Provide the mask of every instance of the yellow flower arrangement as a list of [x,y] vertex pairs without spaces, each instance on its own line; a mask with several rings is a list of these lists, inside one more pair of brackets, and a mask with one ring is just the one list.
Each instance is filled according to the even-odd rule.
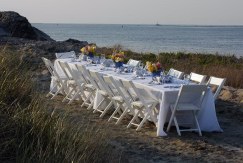
[[148,71],[152,73],[157,72],[162,70],[161,64],[159,62],[155,63],[149,62],[147,60],[146,64],[146,68],[147,66]]
[[92,46],[88,46],[88,51],[92,53],[95,53],[96,51],[96,45],[90,45]]
[[118,52],[114,51],[111,57],[111,59],[115,62],[123,62],[125,57],[124,52],[120,51]]
[[96,50],[96,45],[88,45],[80,49],[80,50],[82,53],[87,55],[87,54],[91,53],[95,54]]
[[81,53],[86,54],[88,54],[87,46],[84,47],[80,49]]

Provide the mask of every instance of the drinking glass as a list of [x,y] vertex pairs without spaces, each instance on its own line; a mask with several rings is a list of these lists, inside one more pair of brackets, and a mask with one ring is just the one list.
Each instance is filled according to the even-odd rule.
[[187,85],[190,83],[190,75],[188,74],[184,74],[184,79]]
[[101,54],[100,59],[100,63],[103,64],[106,59],[105,56],[105,54]]
[[96,64],[100,63],[99,62],[99,57],[98,56],[94,56],[93,58],[93,62]]
[[92,58],[88,56],[87,59],[87,61],[90,65],[92,62]]

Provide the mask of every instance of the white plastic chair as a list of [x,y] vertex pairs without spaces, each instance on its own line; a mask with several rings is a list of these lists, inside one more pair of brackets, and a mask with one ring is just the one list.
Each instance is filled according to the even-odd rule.
[[168,73],[167,75],[169,75],[175,77],[179,79],[183,79],[182,78],[184,74],[184,72],[179,71],[172,68],[171,68]]
[[[51,100],[52,99],[59,93],[65,94],[67,92],[67,88],[65,82],[66,84],[66,78],[61,78],[54,67],[50,60],[46,58],[42,57],[42,59],[48,69],[51,74],[51,79],[52,77],[54,85],[53,87],[46,96],[47,97],[52,96]],[[54,90],[57,89],[57,90],[54,94],[53,90]]]
[[75,58],[76,56],[75,52],[73,51],[71,51],[69,52],[55,53],[57,59],[61,59],[70,58]]
[[225,78],[219,78],[211,76],[208,81],[207,84],[209,86],[217,86],[217,88],[214,94],[214,100],[216,100],[224,84],[226,80]]
[[92,106],[93,108],[94,100],[92,98],[92,96],[93,98],[96,92],[96,89],[94,85],[95,84],[92,79],[90,75],[88,70],[82,65],[76,64],[76,66],[79,72],[80,76],[85,83],[84,87],[86,92],[88,93],[85,98],[82,104],[81,103],[81,107],[87,106],[88,108],[87,107],[88,111]]
[[[175,104],[171,104],[170,107],[171,112],[172,112],[169,123],[167,127],[167,131],[168,133],[171,127],[173,121],[175,125],[177,130],[178,135],[181,136],[181,131],[198,131],[200,136],[202,136],[201,130],[197,119],[197,114],[198,112],[201,108],[202,102],[205,95],[206,89],[207,91],[207,86],[205,85],[183,85],[180,90],[177,97]],[[179,126],[177,119],[177,116],[182,112],[191,112],[193,116],[194,122],[195,123],[191,123],[197,128],[184,129],[180,129]],[[184,102],[185,98],[186,100],[187,98],[187,102]],[[191,99],[188,100],[188,97],[189,98]],[[199,100],[198,101],[198,102],[195,101]]]
[[[127,128],[131,127],[133,125],[137,127],[135,131],[139,131],[145,122],[150,118],[155,125],[157,124],[157,114],[156,116],[157,111],[155,107],[158,103],[159,105],[159,101],[155,100],[151,98],[144,98],[142,95],[142,94],[139,89],[135,86],[133,82],[128,80],[122,80],[120,81],[124,84],[123,85],[131,95],[133,92],[138,99],[131,102],[131,105],[134,110],[134,114],[132,119],[128,125]],[[140,117],[142,118],[141,122],[138,117]],[[136,122],[137,120],[137,124]]]
[[135,67],[138,67],[140,63],[140,61],[132,59],[129,59],[128,63],[127,61],[127,65]]
[[192,72],[190,74],[190,80],[199,83],[197,84],[201,84],[205,83],[206,75],[202,75]]

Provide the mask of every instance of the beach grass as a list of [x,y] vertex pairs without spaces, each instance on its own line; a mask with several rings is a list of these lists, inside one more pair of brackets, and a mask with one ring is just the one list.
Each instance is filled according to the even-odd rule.
[[108,162],[114,160],[115,156],[107,143],[107,132],[98,128],[102,127],[106,127],[95,124],[91,124],[88,122],[77,125],[70,117],[69,112],[62,112],[48,104],[48,100],[45,98],[35,90],[35,84],[32,84],[31,79],[31,73],[27,71],[29,65],[25,66],[16,53],[0,52],[0,88],[1,86],[0,96],[0,162]]
[[[134,52],[130,50],[124,50],[126,58],[125,62],[129,60],[130,58],[142,61],[144,64],[148,61],[154,62],[159,61],[162,65],[166,72],[171,68],[177,69],[188,74],[191,72],[207,75],[207,79],[211,76],[226,78],[226,82],[225,85],[234,87],[235,88],[243,88],[243,57],[239,58],[233,55],[223,55],[215,54],[197,53],[175,52],[162,52],[158,54],[148,53],[140,53]],[[97,53],[103,53],[109,56],[112,52],[114,48],[122,48],[122,46],[117,45],[113,48],[99,48]]]

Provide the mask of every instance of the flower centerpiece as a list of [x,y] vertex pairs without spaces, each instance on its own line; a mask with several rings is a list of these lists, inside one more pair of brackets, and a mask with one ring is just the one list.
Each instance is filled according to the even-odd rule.
[[115,67],[118,68],[123,66],[123,64],[125,56],[123,51],[118,51],[120,52],[114,51],[111,57],[111,58],[115,63]]
[[154,63],[150,62],[146,62],[146,66],[149,72],[151,72],[153,77],[158,76],[160,76],[162,69],[160,62]]
[[89,56],[87,57],[93,58],[96,52],[96,45],[88,45],[80,49],[80,50],[83,54]]

